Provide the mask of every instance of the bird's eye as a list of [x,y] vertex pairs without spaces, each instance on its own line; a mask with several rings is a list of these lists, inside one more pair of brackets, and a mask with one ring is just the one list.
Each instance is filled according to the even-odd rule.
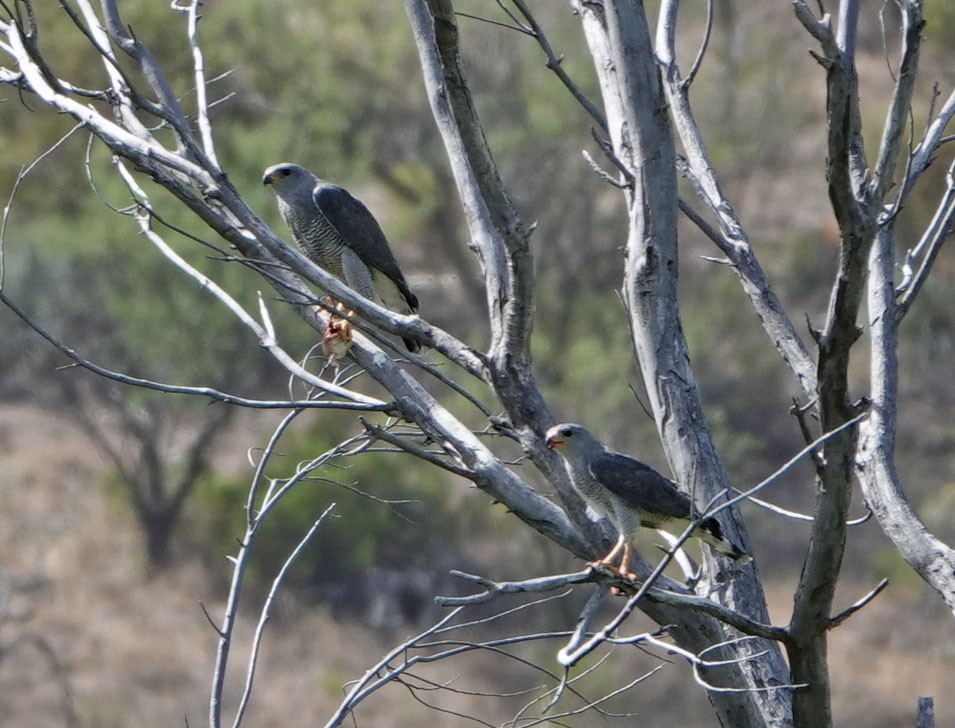
[[281,172],[282,176],[288,176],[292,173],[290,169],[282,169]]
[[574,435],[573,431],[569,428],[564,428],[560,433],[561,437],[566,438],[570,438]]

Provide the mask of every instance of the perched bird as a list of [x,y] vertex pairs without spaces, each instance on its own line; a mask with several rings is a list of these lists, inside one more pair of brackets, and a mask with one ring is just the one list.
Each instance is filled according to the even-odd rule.
[[[358,294],[398,313],[408,314],[417,312],[418,301],[406,282],[384,234],[375,218],[365,205],[343,188],[320,179],[299,165],[282,163],[268,167],[263,174],[263,184],[271,187],[276,196],[280,212],[297,244],[308,258],[343,281]],[[419,349],[418,343],[410,339],[403,339],[407,348],[413,352]]]
[[[610,552],[596,563],[611,568],[618,554],[623,551],[620,567],[613,569],[626,579],[631,577],[628,571],[632,550],[632,543],[640,527],[681,533],[690,523],[693,513],[691,501],[674,483],[647,465],[631,457],[605,447],[579,424],[564,423],[553,426],[546,432],[546,445],[562,455],[573,484],[597,516],[607,516],[619,531],[619,539]],[[740,563],[751,561],[750,556],[723,535],[720,523],[711,516],[699,524],[693,535]]]

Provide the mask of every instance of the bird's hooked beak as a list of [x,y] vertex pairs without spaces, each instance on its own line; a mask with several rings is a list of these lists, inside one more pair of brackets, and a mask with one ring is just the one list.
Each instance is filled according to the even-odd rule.
[[275,186],[279,185],[281,178],[289,176],[291,170],[289,165],[284,163],[268,166],[264,171],[262,181],[263,185],[271,186]]
[[555,434],[554,434],[547,437],[545,441],[546,446],[550,449],[554,449],[558,446],[564,443],[565,441]]

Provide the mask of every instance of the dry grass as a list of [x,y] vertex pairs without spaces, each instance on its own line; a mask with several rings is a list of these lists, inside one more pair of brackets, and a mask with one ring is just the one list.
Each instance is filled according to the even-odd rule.
[[[154,578],[145,577],[137,531],[127,512],[104,498],[97,476],[105,464],[69,424],[31,408],[5,406],[0,412],[0,559],[6,578],[42,577],[42,585],[5,605],[24,619],[0,621],[0,647],[30,635],[43,639],[62,663],[82,726],[105,728],[134,725],[143,728],[205,724],[215,636],[197,605],[201,600],[217,615],[222,602],[200,567],[188,560]],[[832,640],[835,705],[840,724],[870,728],[912,725],[917,695],[935,695],[939,726],[955,724],[951,695],[955,657],[952,621],[934,598],[910,594],[894,595],[890,593],[837,631]],[[248,726],[302,726],[320,724],[340,699],[343,683],[361,674],[392,645],[393,637],[372,633],[354,621],[337,622],[320,609],[296,610],[269,628]],[[0,652],[0,726],[64,726],[62,695],[47,657],[32,643]],[[641,726],[714,726],[703,695],[690,686],[684,667],[676,664],[633,691],[627,709],[638,711]],[[496,691],[542,682],[540,676],[527,676],[514,665],[485,654],[434,669],[430,676],[471,690]],[[393,726],[428,724],[436,727],[474,724],[447,714],[424,712],[407,691],[395,686],[360,709],[358,725]],[[473,713],[494,724],[506,720],[525,699],[478,698],[445,693],[439,702],[446,709]],[[627,673],[650,668],[658,661],[625,653],[614,661]],[[791,602],[786,590],[774,589],[772,611],[777,624],[786,620]],[[226,703],[234,707],[240,680],[231,680]],[[237,655],[243,655],[248,646],[247,628],[237,644]],[[610,683],[615,672],[608,666],[596,679]],[[537,649],[551,668],[550,646]],[[846,602],[863,592],[846,589]],[[593,716],[571,724],[594,725]],[[235,445],[240,453],[250,442]],[[606,720],[607,725],[633,722]]]

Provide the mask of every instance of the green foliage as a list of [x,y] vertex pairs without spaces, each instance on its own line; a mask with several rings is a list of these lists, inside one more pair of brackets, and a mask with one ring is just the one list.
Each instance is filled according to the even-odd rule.
[[[573,393],[574,406],[563,419],[571,418],[583,422],[603,422],[606,426],[615,422],[615,416],[631,417],[641,411],[621,372],[628,371],[634,376],[632,364],[632,346],[624,308],[615,294],[596,294],[575,301],[575,305],[560,318],[560,326],[534,339],[533,355],[545,377],[555,379],[550,385],[558,392]],[[545,278],[541,289],[543,297],[550,289]],[[554,305],[548,301],[542,301],[541,306]]]
[[241,167],[251,151],[259,158],[249,169],[257,174],[266,164],[284,159],[297,161],[331,179],[346,181],[364,177],[377,153],[380,141],[392,130],[385,114],[397,112],[406,102],[395,94],[395,87],[416,77],[416,56],[402,23],[401,6],[337,1],[318,4],[300,1],[285,4],[282,12],[258,3],[236,2],[211,7],[203,27],[209,66],[219,72],[235,69],[222,83],[222,91],[235,91],[241,96],[218,109],[216,121],[228,121],[222,140],[228,165]]

